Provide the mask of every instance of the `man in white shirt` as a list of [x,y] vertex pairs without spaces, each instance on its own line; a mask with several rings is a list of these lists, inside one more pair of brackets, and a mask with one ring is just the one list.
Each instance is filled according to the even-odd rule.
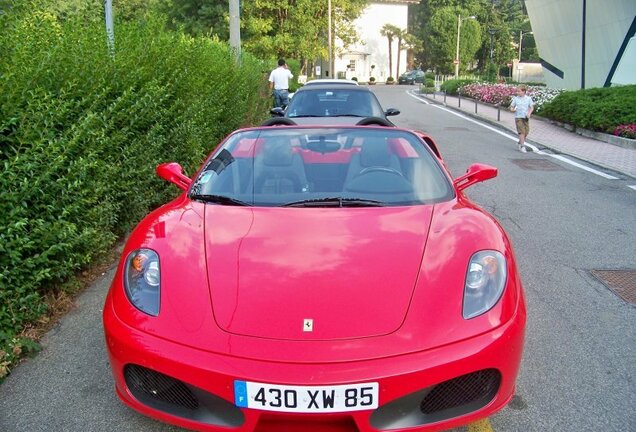
[[521,84],[517,89],[517,96],[513,96],[510,106],[510,110],[515,112],[515,123],[519,137],[518,148],[521,152],[526,153],[527,151],[525,144],[525,139],[529,132],[529,119],[533,111],[534,105],[532,98],[526,95],[527,90],[527,86]]
[[273,92],[274,100],[274,106],[285,108],[289,102],[289,79],[293,78],[293,75],[288,68],[285,60],[281,58],[278,61],[278,67],[271,72],[269,78],[270,88]]

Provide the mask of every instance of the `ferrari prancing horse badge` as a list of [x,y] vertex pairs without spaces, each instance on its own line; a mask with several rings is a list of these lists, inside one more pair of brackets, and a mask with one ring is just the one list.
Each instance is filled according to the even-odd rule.
[[304,319],[303,330],[305,332],[312,332],[313,330],[313,319]]

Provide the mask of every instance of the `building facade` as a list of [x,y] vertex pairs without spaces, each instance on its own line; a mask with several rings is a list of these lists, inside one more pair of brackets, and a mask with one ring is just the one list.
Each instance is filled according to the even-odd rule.
[[[381,29],[386,24],[391,24],[406,31],[408,22],[408,5],[417,4],[421,0],[386,0],[384,1],[371,1],[357,20],[353,23],[361,40],[358,44],[343,48],[341,41],[336,41],[336,45],[334,66],[338,77],[351,79],[355,77],[360,81],[367,82],[372,75],[379,82],[384,82],[390,75],[397,80],[398,65],[397,38],[392,41],[392,62],[393,70],[389,71],[389,57],[388,38],[381,35]],[[407,49],[402,49],[400,54],[399,73],[406,72],[407,58]]]
[[553,88],[576,89],[617,85],[636,84],[636,0],[525,0],[547,85]]

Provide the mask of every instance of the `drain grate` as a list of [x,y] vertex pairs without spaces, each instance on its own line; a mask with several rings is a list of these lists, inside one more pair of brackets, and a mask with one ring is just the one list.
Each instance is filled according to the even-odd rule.
[[617,295],[625,301],[630,303],[636,305],[636,271],[632,270],[592,270],[591,274]]
[[538,171],[565,171],[565,169],[559,165],[555,163],[545,159],[511,159],[511,161],[523,169],[527,170]]

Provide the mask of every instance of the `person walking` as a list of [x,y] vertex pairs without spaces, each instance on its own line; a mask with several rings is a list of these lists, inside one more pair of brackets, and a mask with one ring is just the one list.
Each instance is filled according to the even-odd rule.
[[520,85],[517,89],[517,96],[513,96],[510,106],[510,110],[515,112],[515,123],[518,134],[519,135],[518,148],[521,152],[526,153],[527,149],[525,145],[525,140],[529,132],[529,119],[532,114],[534,107],[534,103],[531,97],[526,94],[527,90],[527,85]]
[[286,63],[285,59],[282,58],[278,60],[278,67],[271,72],[269,78],[269,85],[274,98],[274,107],[278,107],[285,108],[289,102],[289,79],[294,78]]

